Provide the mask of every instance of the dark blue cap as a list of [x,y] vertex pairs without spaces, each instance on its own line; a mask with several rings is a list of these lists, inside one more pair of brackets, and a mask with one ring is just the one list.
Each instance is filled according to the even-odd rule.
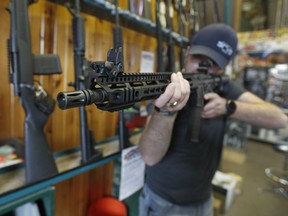
[[215,24],[211,24],[206,26],[199,31],[193,38],[191,45],[190,54],[197,54],[204,55],[210,58],[220,67],[221,67],[223,70],[230,60],[234,57],[236,53],[238,40],[236,32],[229,26],[225,24],[221,23],[217,23]]

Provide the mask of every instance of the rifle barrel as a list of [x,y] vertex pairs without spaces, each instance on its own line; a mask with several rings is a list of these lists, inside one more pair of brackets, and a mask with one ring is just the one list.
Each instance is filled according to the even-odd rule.
[[102,89],[93,90],[87,89],[86,90],[82,90],[67,92],[60,92],[57,96],[57,100],[59,108],[63,109],[63,110],[71,108],[79,107],[93,104],[94,103],[102,103],[106,101],[107,101],[107,96],[106,92]]

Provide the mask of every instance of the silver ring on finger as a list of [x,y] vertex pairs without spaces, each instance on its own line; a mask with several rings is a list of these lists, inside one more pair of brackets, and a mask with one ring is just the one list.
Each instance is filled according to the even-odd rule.
[[169,105],[167,106],[173,107],[177,105],[179,103],[176,101],[172,103],[167,104]]

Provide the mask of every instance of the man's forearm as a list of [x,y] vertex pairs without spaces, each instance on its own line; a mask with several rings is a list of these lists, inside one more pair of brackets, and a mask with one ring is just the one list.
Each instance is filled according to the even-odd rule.
[[154,165],[160,161],[164,156],[169,148],[173,127],[174,122],[176,118],[176,114],[172,116],[163,116],[158,113],[155,110],[147,123],[147,124],[140,140],[140,145],[139,143],[140,150],[142,157],[146,164],[150,166]]
[[[145,127],[145,129],[140,140],[139,146],[142,157],[146,164],[150,166],[154,165],[160,161],[166,154],[170,144],[173,127],[177,114],[171,115],[162,115],[159,111],[154,110]],[[164,93],[162,94],[153,102],[155,107],[158,107],[161,111],[168,112],[176,112],[182,109],[186,104],[189,98],[190,94],[190,86],[188,80],[183,78],[182,73],[178,72],[171,75],[171,82],[166,88]]]
[[231,117],[245,122],[250,123],[256,126],[267,128],[275,129],[280,128],[284,128],[288,126],[288,120],[286,115],[276,106],[272,104],[266,102],[254,103],[247,103],[239,101],[236,101],[237,106],[237,110]]

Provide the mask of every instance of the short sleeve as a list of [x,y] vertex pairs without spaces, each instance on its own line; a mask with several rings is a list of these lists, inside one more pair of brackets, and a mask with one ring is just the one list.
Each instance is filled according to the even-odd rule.
[[237,99],[245,92],[248,91],[244,89],[241,85],[230,80],[231,81],[228,81],[225,92],[227,94],[225,94],[227,98],[236,100]]

